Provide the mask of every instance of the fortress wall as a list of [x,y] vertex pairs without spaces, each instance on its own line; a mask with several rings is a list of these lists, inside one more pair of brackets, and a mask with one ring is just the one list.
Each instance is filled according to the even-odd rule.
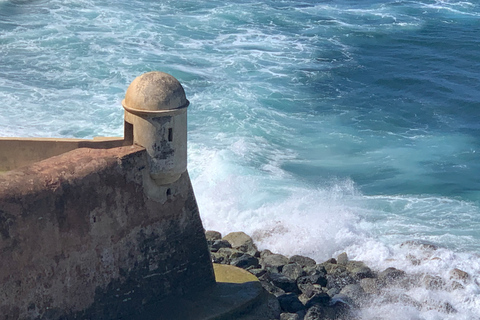
[[170,295],[183,294],[214,284],[214,277],[210,258],[188,172],[184,172],[178,180],[163,188],[164,194],[156,200],[147,197],[144,189],[145,171],[147,167],[147,156],[144,148],[137,146],[126,146],[109,149],[94,149],[82,148],[0,175],[0,320],[21,319],[134,319],[142,310],[144,306]]
[[130,140],[123,138],[99,137],[91,140],[79,139],[40,138],[0,138],[0,171],[7,171],[34,163],[78,148],[86,148],[103,149],[123,146],[132,144]]

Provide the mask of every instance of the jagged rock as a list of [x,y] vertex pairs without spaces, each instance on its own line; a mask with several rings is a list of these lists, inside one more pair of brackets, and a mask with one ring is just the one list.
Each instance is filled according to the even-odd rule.
[[301,320],[299,315],[296,313],[281,313],[280,318],[280,320]]
[[332,288],[328,289],[326,293],[331,297],[333,297],[339,293],[340,292],[340,288]]
[[394,283],[396,285],[406,290],[409,290],[415,287],[418,287],[419,282],[420,283],[423,276],[422,274],[405,274],[405,276]]
[[343,295],[349,298],[349,300],[353,301],[355,305],[359,305],[366,298],[366,294],[362,287],[358,284],[350,284],[346,286],[340,291],[339,295]]
[[348,305],[350,307],[358,307],[358,306],[354,300],[350,297],[344,294],[338,293],[331,298],[334,303],[341,302]]
[[315,269],[314,270],[314,274],[321,274],[325,276],[327,273],[327,272],[324,266],[322,265],[316,265]]
[[221,248],[220,247],[219,252],[229,252],[231,261],[233,259],[234,259],[238,258],[244,255],[245,255],[245,253],[241,251],[233,249],[227,248]]
[[299,300],[304,304],[313,296],[316,294],[320,293],[324,293],[323,289],[319,286],[310,285],[310,286],[303,291],[302,292],[299,296]]
[[297,255],[293,255],[295,256],[291,256],[288,261],[289,264],[293,263],[297,263],[298,264],[303,268],[314,268],[316,265],[316,261],[308,257]]
[[330,308],[328,309],[332,310],[333,316],[330,316],[330,319],[353,319],[355,318],[349,316],[351,311],[351,309],[348,304],[345,303],[341,301],[338,300],[330,303]]
[[379,279],[388,285],[397,284],[403,279],[407,276],[406,275],[405,271],[391,267],[386,269],[378,274],[378,279]]
[[277,297],[285,294],[285,291],[280,288],[279,288],[274,285],[269,281],[260,279],[260,282],[263,288],[268,292],[272,294]]
[[456,281],[452,281],[449,288],[447,289],[452,290],[462,290],[466,288],[460,283]]
[[[257,268],[258,270],[262,270],[266,271],[261,275],[260,274],[257,278],[262,281],[270,281],[270,275],[271,273],[269,271],[262,268]],[[254,270],[256,269],[251,269]]]
[[455,268],[449,272],[450,279],[455,280],[459,280],[463,282],[464,283],[469,280],[470,276],[468,273],[462,270]]
[[413,307],[417,309],[417,310],[421,310],[422,308],[422,304],[416,300],[405,294],[400,294],[402,295],[395,296],[391,296],[389,300],[390,303],[397,303],[399,302],[405,305],[408,305]]
[[346,252],[344,252],[340,254],[337,258],[337,264],[344,265],[346,265],[348,261],[349,261],[348,256]]
[[428,274],[423,277],[422,282],[425,287],[430,290],[437,290],[441,289],[445,287],[445,283],[443,279],[441,277],[429,275]]
[[210,251],[215,252],[216,252],[221,248],[232,248],[230,243],[228,241],[224,240],[215,240],[211,243],[210,247]]
[[307,310],[305,309],[301,310],[296,312],[296,313],[299,317],[300,320],[304,320]]
[[232,259],[234,259],[244,255],[245,253],[239,251],[234,249],[228,248],[221,248],[216,252],[211,252],[212,259],[214,263],[226,264],[230,264]]
[[443,302],[445,303],[442,303],[439,309],[444,312],[448,314],[455,313],[459,312],[448,302]]
[[227,255],[231,258],[236,258],[241,256],[245,254],[245,253],[235,249],[229,248],[221,248],[217,251],[220,253]]
[[297,295],[293,293],[287,293],[277,297],[280,304],[282,310],[289,313],[296,313],[296,312],[304,309],[304,305],[299,300]]
[[284,265],[288,264],[288,258],[282,255],[278,254],[273,254],[269,255],[265,255],[260,259],[260,263],[262,267],[272,272],[281,272]]
[[304,267],[304,269],[307,275],[313,275],[320,274],[325,275],[327,274],[327,270],[326,272],[324,265],[318,264],[314,266],[308,266]]
[[283,274],[291,279],[295,280],[300,277],[304,276],[306,274],[302,267],[299,264],[295,263],[290,263],[283,266],[282,270],[282,274]]
[[345,265],[347,270],[351,275],[354,278],[358,280],[365,278],[373,278],[375,275],[370,268],[366,266],[363,262],[359,261],[355,261],[351,260],[353,261],[348,261]]
[[317,273],[316,266],[308,266],[303,268],[305,271],[306,275],[312,275]]
[[267,271],[265,269],[261,268],[254,268],[247,270],[258,278],[262,277]]
[[374,278],[364,278],[359,281],[360,286],[361,286],[366,293],[372,294],[376,294],[380,293],[380,289],[382,286],[379,280]]
[[222,264],[226,264],[222,262],[224,262],[224,257],[223,257],[217,253],[212,252],[210,254],[211,260],[213,263]]
[[223,237],[223,240],[225,240],[229,242],[233,248],[251,255],[254,256],[256,255],[258,251],[251,237],[246,234],[243,232],[232,232]]
[[270,251],[271,250],[266,249],[264,251],[263,249],[260,253],[260,258],[263,258],[270,255],[271,255],[275,254]]
[[315,275],[299,277],[297,280],[297,285],[299,289],[303,292],[314,285],[318,285],[322,287],[326,287],[327,285],[327,279],[324,275],[318,274]]
[[243,254],[242,256],[238,257],[235,258],[231,260],[230,264],[236,266],[240,268],[246,269],[250,267],[255,268],[259,266],[257,258],[252,256],[248,254]]
[[296,281],[296,280],[290,278],[280,273],[270,273],[269,276],[271,283],[280,288],[286,292],[293,292],[298,293],[300,292],[297,286]]
[[211,252],[211,256],[212,260],[213,263],[224,264],[229,264],[230,260],[229,260],[228,256],[221,253],[215,252]]
[[300,284],[299,286],[298,280],[297,278],[297,286],[302,294],[307,294],[305,295],[310,296],[312,292],[316,291],[321,292],[324,290],[318,285],[314,285],[310,283]]
[[276,296],[269,294],[267,300],[267,306],[269,310],[270,317],[274,319],[279,319],[280,316],[282,311],[280,305],[280,304]]
[[[381,304],[399,303],[422,310],[437,310],[444,313],[456,313],[455,309],[450,303],[430,300],[419,302],[404,294],[388,294],[389,290],[381,290],[386,286],[392,285],[407,290],[422,283],[427,289],[434,290],[438,289],[459,290],[465,287],[461,284],[472,279],[469,274],[459,269],[450,270],[448,286],[442,278],[429,275],[407,275],[404,271],[393,268],[389,268],[377,274],[362,262],[349,259],[346,253],[340,254],[336,259],[332,258],[320,264],[316,264],[314,260],[307,257],[296,255],[289,259],[283,255],[275,254],[268,250],[258,252],[250,237],[243,233],[232,233],[220,240],[221,234],[214,231],[207,231],[206,235],[214,262],[236,265],[246,269],[259,278],[263,287],[267,292],[271,293],[269,303],[273,302],[271,309],[276,309],[269,318],[309,320],[318,319],[354,319],[355,315],[351,314],[352,308],[367,302],[370,295],[377,295],[377,299],[382,299]],[[436,247],[429,244],[420,244],[421,248],[425,250],[436,250]],[[414,245],[418,247],[417,243],[407,243],[403,245]]]
[[458,312],[449,302],[435,301],[424,301],[422,305],[422,309],[431,310],[435,310],[448,314],[456,313]]
[[340,289],[340,290],[347,285],[355,283],[355,279],[345,272],[343,272],[343,273],[335,275],[329,274],[328,273],[326,277],[327,281],[327,286],[325,286],[329,289],[334,288]]
[[303,303],[307,309],[311,307],[316,304],[324,305],[324,306],[328,305],[328,304],[331,299],[331,298],[327,293],[321,292],[315,292],[309,297],[308,297],[304,294],[302,295],[304,295],[301,299],[299,295],[299,300]]
[[308,310],[305,316],[304,320],[320,320],[331,319],[326,316],[325,308],[322,306],[318,304],[317,304],[308,309]]
[[328,274],[337,274],[342,273],[346,271],[346,266],[341,265],[337,264],[329,263],[322,264],[322,265]]
[[205,232],[205,236],[207,241],[212,241],[212,242],[216,240],[220,240],[222,238],[221,233],[216,231],[210,230],[209,230]]

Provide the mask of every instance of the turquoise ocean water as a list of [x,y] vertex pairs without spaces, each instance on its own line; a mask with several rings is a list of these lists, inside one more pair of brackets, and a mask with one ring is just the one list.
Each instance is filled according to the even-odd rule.
[[[403,1],[381,0],[348,1],[340,0],[192,1],[0,0],[0,136],[67,137],[121,136],[123,121],[121,101],[130,82],[144,72],[155,70],[171,73],[183,84],[191,104],[189,108],[189,168],[205,227],[225,232],[243,230],[253,235],[261,247],[289,255],[296,253],[312,256],[319,262],[345,251],[353,259],[363,260],[379,270],[392,266],[416,274],[429,274],[443,278],[448,286],[428,291],[420,282],[407,291],[391,291],[394,298],[406,293],[423,307],[386,296],[360,311],[361,319],[480,319],[480,2],[476,0],[421,0]],[[449,272],[457,267],[472,275],[462,290],[448,290]],[[439,247],[434,252],[405,242],[413,240],[432,243]],[[451,304],[457,312],[448,314],[445,303]]]

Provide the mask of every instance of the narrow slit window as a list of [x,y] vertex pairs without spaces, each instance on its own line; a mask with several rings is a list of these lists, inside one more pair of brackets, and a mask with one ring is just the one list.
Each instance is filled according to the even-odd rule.
[[168,130],[168,140],[169,142],[173,141],[173,130],[174,129],[170,128]]
[[166,192],[167,197],[170,196],[171,196],[171,190],[169,187]]

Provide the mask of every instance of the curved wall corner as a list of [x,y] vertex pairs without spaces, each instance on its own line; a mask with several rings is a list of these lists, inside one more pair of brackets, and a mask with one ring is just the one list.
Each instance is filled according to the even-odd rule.
[[0,277],[2,292],[0,296],[0,320],[15,319],[118,319],[140,314],[144,306],[173,295],[180,295],[206,288],[215,283],[212,265],[188,172],[184,172],[178,180],[167,186],[164,202],[159,202],[147,197],[142,185],[147,159],[145,149],[137,146],[128,146],[109,149],[79,149],[0,175]]

